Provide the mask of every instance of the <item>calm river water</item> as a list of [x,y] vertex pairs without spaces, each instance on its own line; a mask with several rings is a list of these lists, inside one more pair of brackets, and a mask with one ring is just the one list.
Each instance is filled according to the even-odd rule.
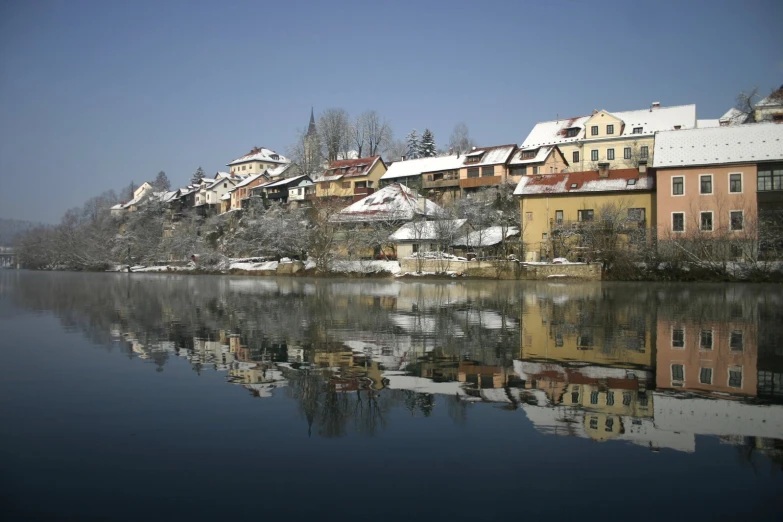
[[310,515],[325,520],[508,520],[540,515],[610,519],[781,520],[779,495],[783,488],[783,287],[741,284],[564,284],[521,282],[352,280],[125,274],[30,273],[0,270],[0,478],[3,519],[94,520],[251,519],[282,515],[296,521]]

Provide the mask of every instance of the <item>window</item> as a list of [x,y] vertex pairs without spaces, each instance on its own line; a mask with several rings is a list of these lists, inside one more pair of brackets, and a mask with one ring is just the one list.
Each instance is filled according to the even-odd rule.
[[608,417],[605,421],[605,431],[608,432],[612,432],[613,430],[614,419]]
[[607,395],[606,404],[609,406],[613,406],[615,402],[614,397],[614,392],[610,391],[606,393],[608,394]]
[[679,364],[672,364],[671,369],[672,381],[677,381],[682,382],[684,379],[684,369],[683,365]]
[[578,134],[580,130],[579,128],[568,128],[566,132],[566,137],[576,137]]
[[533,219],[533,213],[531,212],[526,212],[526,220],[528,221],[532,221]]
[[592,337],[588,335],[581,335],[577,337],[577,347],[579,348],[583,348],[592,346]]
[[351,188],[351,183],[349,182],[342,182],[341,184],[342,188]]
[[672,232],[684,232],[685,226],[684,213],[672,213]]
[[539,168],[538,166],[534,166],[533,168],[532,166],[532,174],[534,175],[538,175],[539,173]]
[[526,175],[527,170],[526,166],[514,166],[516,167],[511,167],[510,170],[509,175],[512,176],[522,176]]
[[623,152],[624,156],[624,159],[631,159],[631,147],[625,147]]
[[598,134],[598,126],[591,126],[591,135],[593,136],[597,136]]
[[579,151],[574,151],[572,154],[572,159],[573,163],[578,163],[579,161]]
[[700,337],[700,349],[709,350],[713,348],[713,330],[701,330]]
[[575,391],[571,393],[571,398],[572,404],[577,404],[579,400],[579,393],[576,391]]
[[246,165],[243,165],[242,168],[243,171],[246,170]]
[[645,208],[628,208],[628,221],[643,222],[645,219]]
[[741,388],[742,386],[742,367],[737,367],[735,368],[729,368],[729,375],[728,384],[730,387]]
[[640,159],[646,160],[649,156],[649,147],[647,146],[643,146],[641,147],[640,148]]
[[614,125],[612,124],[608,124],[606,127],[606,134],[610,135],[614,134]]
[[700,231],[713,231],[713,213],[710,211],[700,212]]
[[474,168],[468,168],[467,173],[467,177],[470,178],[478,178],[480,170],[476,167],[472,167]]
[[672,195],[684,195],[684,177],[680,176],[672,177]]
[[592,416],[590,418],[590,429],[595,430],[599,429],[598,428],[598,417]]
[[648,396],[643,392],[642,391],[638,398],[639,400],[639,406],[642,407],[647,407],[648,405]]
[[700,194],[712,194],[712,175],[700,175]]
[[226,188],[227,188],[227,183],[224,183],[223,187]]
[[637,181],[637,179],[636,178],[632,178],[627,180],[627,186],[632,186],[636,185]]
[[684,348],[685,344],[685,336],[683,328],[672,328],[672,335],[671,344],[673,348]]
[[623,392],[623,405],[626,406],[630,406],[632,399],[632,394],[629,392]]
[[729,189],[730,193],[742,193],[742,173],[734,173],[729,175]]
[[548,236],[548,233],[544,232],[543,234],[542,232],[542,240],[547,240]]
[[642,134],[643,128],[644,127],[634,127],[632,133],[635,134]]
[[744,224],[744,212],[741,210],[737,211],[730,211],[730,229],[733,231],[739,231],[743,230]]
[[578,221],[582,222],[586,222],[593,221],[594,217],[594,210],[592,209],[586,209],[584,210],[578,210]]
[[757,191],[783,190],[783,166],[780,166],[773,169],[765,170],[759,170],[757,180]]
[[702,384],[712,384],[712,368],[700,368],[699,382]]
[[562,333],[557,333],[555,336],[555,346],[558,347],[563,347],[563,338]]
[[494,176],[494,166],[484,166],[486,167],[482,167],[481,172],[482,177],[489,177]]
[[533,159],[537,155],[538,149],[535,150],[525,151],[524,150],[521,154],[521,159]]
[[614,160],[615,158],[615,152],[613,148],[609,148],[611,149],[607,149],[607,160]]
[[555,213],[555,222],[558,224],[562,224],[563,222],[563,210],[556,210]]
[[597,391],[593,391],[592,393],[591,391],[590,402],[592,405],[596,405],[598,404],[598,400],[599,392]]
[[594,161],[598,161],[599,157],[599,151],[597,150],[591,150],[591,160]]
[[730,351],[742,351],[744,343],[743,342],[743,331],[731,331],[730,338]]

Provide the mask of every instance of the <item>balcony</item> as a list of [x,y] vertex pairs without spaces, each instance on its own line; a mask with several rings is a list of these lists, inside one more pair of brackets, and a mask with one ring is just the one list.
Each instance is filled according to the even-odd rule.
[[366,196],[371,194],[375,192],[375,188],[361,187],[355,187],[354,190],[354,195],[357,196],[357,195]]
[[422,183],[422,188],[429,189],[433,189],[449,187],[458,187],[460,183],[458,174],[446,175],[431,174],[423,176]]
[[481,187],[484,186],[496,186],[502,183],[502,176],[482,176],[482,177],[459,179],[459,186],[464,189]]

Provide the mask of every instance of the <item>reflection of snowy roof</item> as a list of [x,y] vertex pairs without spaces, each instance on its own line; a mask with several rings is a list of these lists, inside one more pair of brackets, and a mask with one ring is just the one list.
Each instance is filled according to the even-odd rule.
[[686,130],[658,133],[655,138],[654,161],[655,167],[672,167],[747,162],[776,161],[783,159],[783,125],[772,123],[759,123],[724,127]]
[[395,161],[388,169],[381,179],[386,180],[398,178],[419,176],[423,173],[427,172],[446,171],[459,169],[462,164],[464,158],[456,155],[415,159],[402,161]]
[[638,169],[618,169],[608,171],[608,177],[600,178],[598,171],[591,171],[547,174],[538,176],[523,176],[513,193],[516,195],[560,194],[590,192],[639,191],[652,190],[654,183],[653,175],[646,173],[639,173]]
[[389,381],[387,387],[391,389],[402,389],[415,391],[420,393],[441,394],[454,396],[455,395],[466,395],[461,382],[435,382],[426,378],[403,374],[396,372],[386,372],[382,375]]
[[443,214],[443,209],[436,204],[424,198],[404,185],[398,184],[392,184],[356,202],[342,210],[331,219],[337,222],[398,220],[410,220],[417,215],[421,215],[437,217]]
[[452,234],[460,229],[466,223],[467,219],[455,219],[457,220],[425,221],[407,223],[394,232],[389,238],[392,241],[425,240],[434,240],[447,234]]
[[[615,137],[640,136],[651,135],[658,131],[671,130],[678,124],[683,129],[696,127],[696,105],[679,106],[609,113],[623,122],[623,127],[620,134]],[[523,142],[520,148],[534,148],[547,145],[576,142],[585,139],[584,132],[585,125],[592,115],[538,123]],[[573,137],[567,137],[566,128],[580,128],[579,133]],[[642,134],[633,134],[633,128],[642,127]]]
[[505,327],[511,329],[516,328],[516,321],[508,316],[504,319],[503,315],[495,311],[468,309],[470,310],[455,311],[454,316],[459,318],[459,323],[466,323],[470,325],[478,325],[484,328],[494,330],[501,330]]
[[508,227],[494,226],[472,232],[455,240],[452,245],[457,246],[482,247],[495,245],[500,243],[506,238],[519,234],[519,229],[516,227]]
[[271,150],[263,147],[255,147],[247,154],[232,161],[226,165],[231,165],[253,161],[259,161],[277,163],[287,163],[290,161],[285,157]]

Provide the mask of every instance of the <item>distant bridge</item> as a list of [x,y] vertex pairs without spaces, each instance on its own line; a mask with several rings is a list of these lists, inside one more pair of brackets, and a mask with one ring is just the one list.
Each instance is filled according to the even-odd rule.
[[18,260],[17,255],[14,249],[9,247],[0,247],[0,268],[16,268]]

